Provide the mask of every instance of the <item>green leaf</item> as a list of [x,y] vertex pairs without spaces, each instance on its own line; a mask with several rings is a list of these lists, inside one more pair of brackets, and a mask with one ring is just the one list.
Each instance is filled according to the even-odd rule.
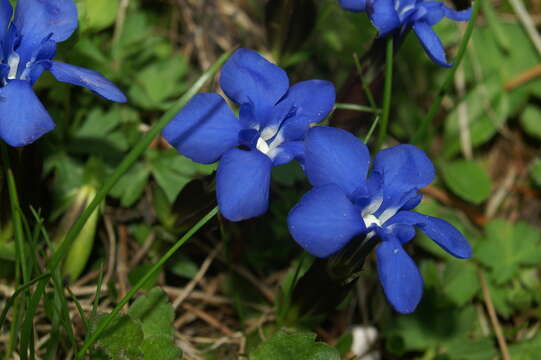
[[[143,330],[139,324],[126,315],[122,315],[111,324],[98,340],[98,346],[102,348],[107,355],[114,359],[139,360],[144,360],[143,352],[139,348],[144,339]],[[106,317],[100,317],[97,322],[100,323]]]
[[[146,263],[139,265],[129,271],[128,276],[128,280],[132,286],[138,283],[146,274],[153,265],[149,263]],[[159,272],[154,273],[143,286],[143,289],[147,290],[151,290],[156,283],[159,277]]]
[[140,163],[136,163],[133,167],[124,174],[113,188],[110,194],[112,196],[119,199],[122,206],[125,207],[131,207],[142,195],[146,186],[150,172],[147,167]]
[[188,279],[192,279],[197,273],[199,269],[198,265],[187,256],[183,254],[179,254],[173,259],[169,263],[168,269],[172,272],[178,276],[184,277]]
[[174,319],[174,311],[172,307],[168,302],[168,297],[160,288],[154,288],[147,295],[139,297],[130,307],[128,313],[130,317],[141,322],[145,338],[152,336],[165,336],[172,339],[174,328],[171,326]]
[[491,191],[491,179],[483,168],[476,161],[462,160],[446,163],[442,165],[442,172],[443,178],[448,187],[457,195],[466,200],[475,204],[479,204],[486,200],[489,196]]
[[414,314],[398,316],[394,322],[387,327],[387,336],[393,340],[395,344],[389,344],[402,351],[423,351],[427,349],[451,343],[465,337],[471,332],[474,327],[476,319],[475,310],[473,306],[468,306],[462,309],[446,307],[441,308],[440,300],[433,298],[434,292],[426,294],[421,304]]
[[529,135],[538,139],[541,139],[541,110],[537,106],[529,105],[523,112],[520,117],[520,122],[525,132]]
[[150,163],[152,174],[158,184],[164,191],[168,199],[172,204],[182,189],[192,180],[198,177],[210,174],[214,171],[216,165],[205,165],[196,163],[185,157],[180,155],[174,150],[162,152],[150,151],[147,156]]
[[474,265],[460,260],[452,261],[447,265],[444,274],[444,292],[450,300],[451,299],[457,305],[462,306],[468,303],[478,292],[480,288],[477,271]]
[[[492,138],[506,121],[510,110],[510,99],[507,93],[501,92],[501,79],[497,74],[487,78],[485,82],[478,85],[467,94],[463,101],[467,106],[471,142],[474,147],[482,145]],[[444,136],[445,144],[443,151],[443,156],[448,159],[459,153],[461,149],[460,140],[459,111],[459,106],[455,106],[454,110],[448,115],[445,124],[445,132]],[[487,112],[487,107],[493,110]]]
[[512,345],[509,348],[510,354],[513,360],[535,360],[539,359],[539,354],[541,354],[541,331],[538,331],[534,338],[531,339],[518,344]]
[[474,340],[464,337],[465,338],[458,339],[452,342],[447,345],[447,351],[452,360],[480,360],[493,359],[498,353],[494,346],[493,341],[486,338],[478,340]]
[[330,346],[323,343],[315,342],[316,334],[308,332],[299,332],[284,330],[279,330],[267,341],[259,346],[250,356],[250,360],[340,360],[340,355],[338,351]]
[[88,30],[99,31],[104,29],[113,24],[116,18],[119,4],[119,0],[78,0],[76,1],[79,12],[80,27],[84,30]]
[[145,339],[141,346],[144,356],[144,360],[170,360],[181,359],[182,351],[178,348],[171,346],[171,339],[166,336],[157,336],[152,336]]
[[541,158],[538,158],[534,160],[530,169],[530,175],[532,178],[537,184],[537,185],[541,186]]
[[474,250],[474,256],[484,265],[491,269],[496,283],[501,284],[513,279],[518,273],[521,266],[529,265],[533,266],[541,262],[541,235],[537,229],[523,222],[519,222],[515,225],[508,223],[503,220],[496,219],[489,222],[486,227],[486,235],[484,239],[478,243]]
[[130,89],[129,94],[131,99],[138,105],[146,109],[163,109],[168,108],[167,100],[181,93],[185,89],[186,85],[181,80],[188,70],[188,66],[184,58],[177,56],[171,56],[161,61],[155,61],[150,65],[138,72],[134,80],[134,84]]

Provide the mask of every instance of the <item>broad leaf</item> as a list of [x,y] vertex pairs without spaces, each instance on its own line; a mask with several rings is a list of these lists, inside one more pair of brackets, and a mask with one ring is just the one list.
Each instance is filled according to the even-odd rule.
[[269,340],[259,346],[250,356],[250,360],[339,360],[340,356],[338,351],[330,346],[323,343],[315,342],[316,334],[308,332],[297,332],[284,330],[280,330],[273,335]]
[[486,235],[484,239],[478,243],[474,251],[474,256],[484,265],[492,270],[495,281],[499,284],[509,281],[518,275],[519,270],[521,266],[529,265],[534,266],[541,262],[541,235],[537,229],[523,222],[513,225],[502,220],[496,219],[488,223],[486,227]]
[[447,185],[455,194],[468,201],[475,204],[480,204],[488,198],[491,192],[491,179],[483,168],[476,161],[461,160],[443,164],[441,168],[444,181]]

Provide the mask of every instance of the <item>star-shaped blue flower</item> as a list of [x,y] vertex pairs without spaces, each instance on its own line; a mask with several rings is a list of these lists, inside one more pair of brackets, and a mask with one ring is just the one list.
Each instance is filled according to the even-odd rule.
[[261,215],[267,211],[272,167],[284,164],[296,159],[302,161],[304,137],[311,124],[322,121],[333,108],[335,101],[335,89],[331,82],[318,80],[300,82],[290,87],[288,77],[284,70],[268,61],[254,51],[239,48],[226,62],[221,72],[220,84],[223,91],[240,109],[237,117],[221,96],[215,93],[202,93],[195,96],[175,117],[162,132],[166,140],[182,154],[196,162],[207,164],[219,161],[216,186],[217,200],[221,213],[230,221],[240,221]]
[[46,133],[54,129],[55,125],[52,119],[33,91],[32,86],[46,69],[50,71],[57,80],[85,87],[111,101],[126,102],[126,97],[113,84],[97,72],[52,60],[56,52],[56,44],[69,38],[77,27],[77,9],[73,0],[19,0],[14,13],[9,0],[0,0],[0,138],[12,146],[23,146],[33,142]]
[[415,228],[419,229],[449,253],[459,258],[471,257],[471,247],[459,231],[446,221],[411,211],[420,203],[422,196],[418,191],[432,182],[435,172],[432,164],[424,152],[411,145],[400,145],[382,150],[376,155],[369,177],[370,156],[366,145],[346,131],[327,127],[315,127],[308,132],[305,142],[305,171],[310,182],[314,186],[291,211],[288,217],[289,229],[294,239],[308,252],[318,257],[328,257],[341,249],[355,236],[364,234],[369,240],[377,236],[380,241],[376,251],[379,277],[388,300],[399,313],[410,313],[415,309],[421,298],[423,290],[423,280],[414,262],[401,246],[415,237]]
[[403,33],[411,28],[413,29],[429,57],[435,62],[442,66],[450,66],[446,58],[444,48],[439,38],[432,28],[436,24],[441,21],[444,17],[457,21],[468,21],[471,16],[471,9],[460,11],[451,9],[441,2],[437,1],[417,0],[339,0],[341,7],[347,10],[359,12],[360,11],[366,11],[371,21],[378,31],[379,35],[383,37],[397,31]]

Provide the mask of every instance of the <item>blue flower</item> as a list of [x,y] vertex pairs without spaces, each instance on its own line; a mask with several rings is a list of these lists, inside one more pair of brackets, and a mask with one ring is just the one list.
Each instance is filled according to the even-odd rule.
[[118,102],[125,102],[126,98],[113,84],[97,72],[52,60],[56,52],[56,44],[69,38],[77,27],[77,9],[73,0],[18,0],[14,15],[9,0],[0,0],[0,137],[11,146],[23,146],[31,143],[55,127],[53,120],[32,90],[32,86],[46,69],[50,71],[57,80],[85,87],[110,100]]
[[333,108],[335,100],[335,88],[329,81],[315,80],[300,82],[290,87],[288,77],[284,70],[266,60],[254,51],[239,49],[231,56],[222,69],[220,81],[221,87],[227,97],[239,106],[238,118],[220,95],[213,93],[202,93],[195,96],[175,117],[162,132],[164,136],[180,153],[196,162],[207,164],[219,161],[216,184],[217,200],[221,213],[230,221],[240,221],[261,215],[267,211],[271,172],[272,167],[290,162],[294,159],[302,161],[304,136],[311,124],[322,121]]
[[410,313],[415,309],[421,298],[423,289],[423,281],[420,273],[413,261],[401,246],[415,237],[415,228],[419,229],[449,253],[459,258],[471,257],[471,247],[458,230],[446,221],[411,211],[420,203],[422,196],[418,191],[432,182],[435,172],[432,164],[424,152],[411,145],[400,145],[382,150],[376,156],[369,176],[370,157],[367,147],[351,134],[343,130],[326,127],[315,127],[308,132],[305,142],[305,171],[310,182],[314,186],[291,211],[288,217],[288,225],[293,238],[308,252],[318,257],[328,257],[343,248],[356,235],[366,235],[367,240],[380,240],[377,250],[378,272],[386,296],[397,312]]
[[432,27],[446,17],[456,21],[468,21],[471,16],[471,9],[461,11],[457,11],[449,8],[444,4],[438,1],[416,0],[339,0],[341,7],[347,10],[354,11],[366,11],[371,21],[378,31],[380,36],[384,37],[398,30],[403,33],[412,28],[416,34],[429,57],[435,62],[442,66],[451,66],[447,61],[443,45]]

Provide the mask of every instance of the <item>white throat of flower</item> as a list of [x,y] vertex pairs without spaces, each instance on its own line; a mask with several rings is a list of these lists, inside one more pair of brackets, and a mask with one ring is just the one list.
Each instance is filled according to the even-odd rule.
[[10,80],[16,79],[19,65],[20,61],[20,56],[16,53],[14,52],[10,54],[10,55],[7,62],[9,67],[9,71],[7,77]]
[[[272,160],[276,157],[280,150],[276,148],[278,148],[284,141],[283,135],[278,131],[278,127],[270,126],[263,129],[260,133],[261,134],[257,142],[256,147],[259,151],[266,155]],[[268,140],[273,139],[269,144]]]
[[383,197],[379,197],[371,201],[369,205],[364,208],[361,214],[366,227],[367,228],[375,224],[378,227],[382,227],[385,223],[387,221],[396,214],[399,209],[397,208],[389,208],[385,210],[378,216],[373,215],[380,209],[383,202]]

